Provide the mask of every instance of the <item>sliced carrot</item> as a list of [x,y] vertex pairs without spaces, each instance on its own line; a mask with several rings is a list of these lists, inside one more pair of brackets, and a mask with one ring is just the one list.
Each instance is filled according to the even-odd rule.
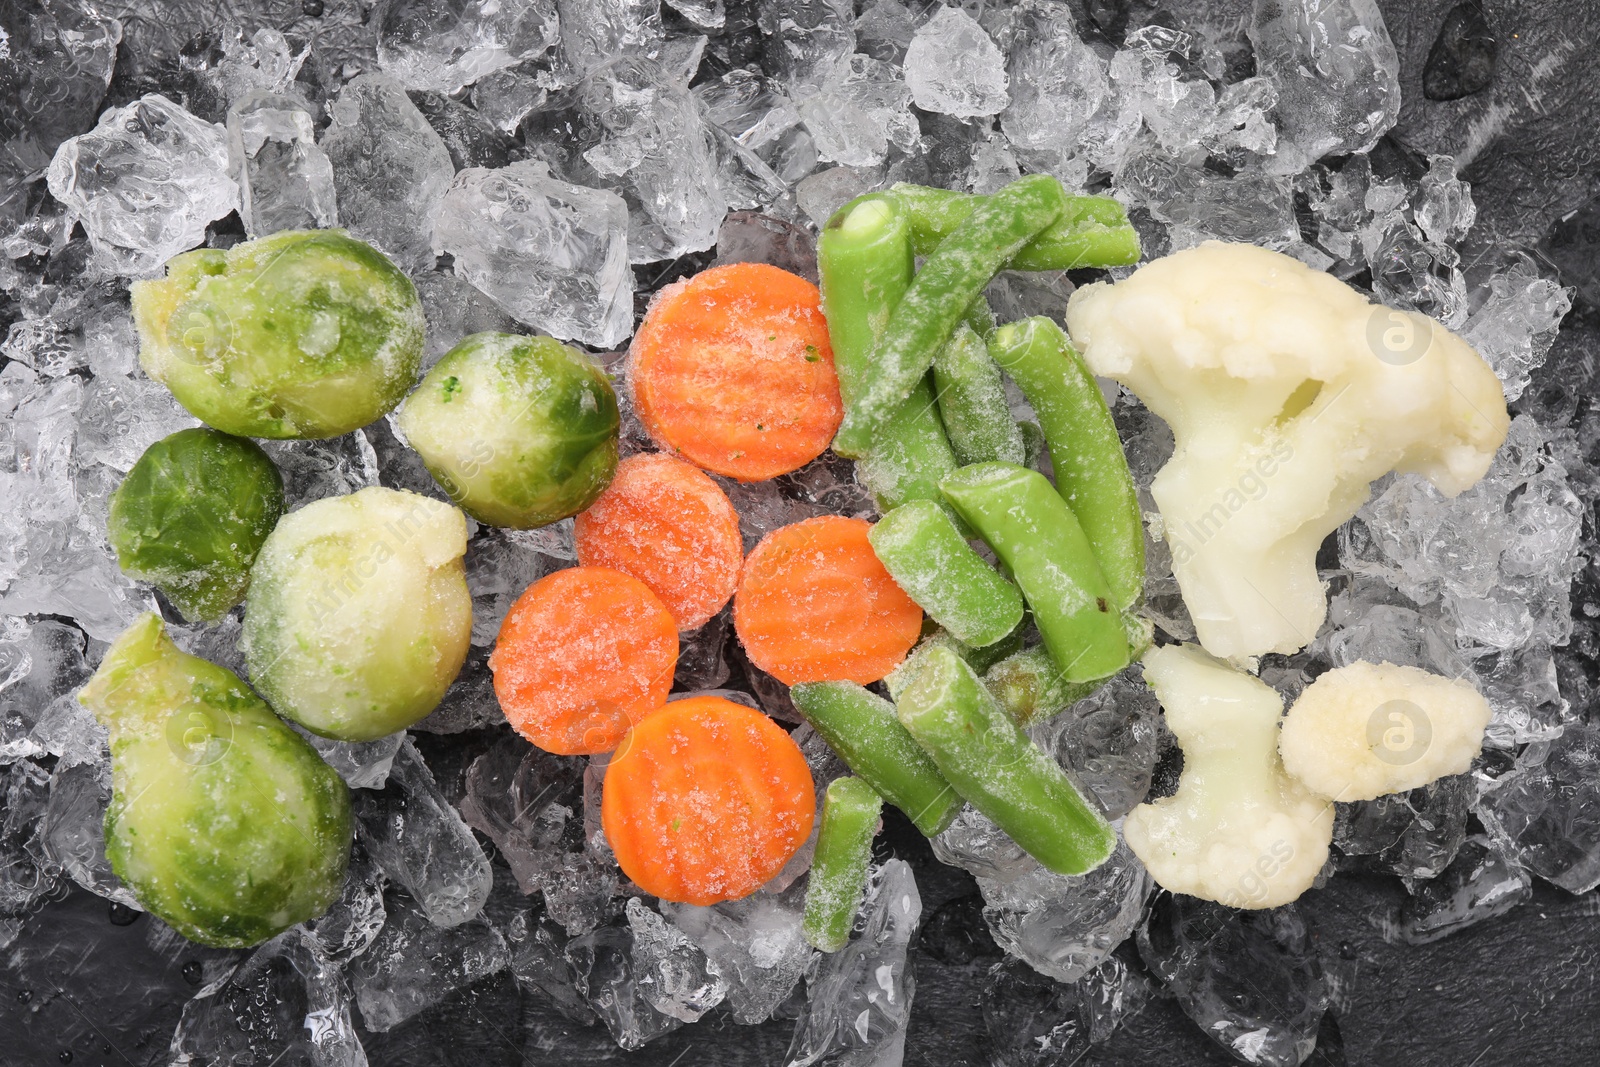
[[619,464],[611,483],[595,502],[575,518],[576,551],[581,564],[615,568],[638,579],[652,590],[673,616],[680,631],[694,630],[709,621],[733,597],[744,556],[738,514],[719,485],[695,466],[664,454],[653,453],[630,456]]
[[846,680],[864,685],[881,679],[903,660],[920,635],[922,611],[893,580],[870,547],[868,521],[837,516],[821,516],[777,529],[766,535],[746,559],[734,603],[735,628],[752,662],[785,683]]
[[664,704],[671,686],[679,650],[677,628],[671,614],[641,581],[611,568],[578,566],[555,572],[533,583],[512,607],[502,625],[489,664],[494,674],[495,694],[509,723],[536,746],[560,756],[608,752],[617,746],[631,726]]
[[602,825],[622,871],[645,891],[667,900],[702,905],[745,897],[775,876],[809,836],[815,815],[815,792],[809,768],[798,746],[784,730],[761,713],[717,696],[700,696],[671,702],[634,727],[606,767],[602,797]]
[[711,268],[662,290],[646,315],[630,349],[632,387],[641,421],[662,448],[716,473],[747,481],[763,480],[800,468],[827,448],[842,419],[843,410],[818,289],[806,280],[767,264],[740,263]]

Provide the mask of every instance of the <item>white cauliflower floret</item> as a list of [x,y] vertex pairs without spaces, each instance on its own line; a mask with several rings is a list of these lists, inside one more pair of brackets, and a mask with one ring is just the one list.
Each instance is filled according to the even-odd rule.
[[1145,677],[1163,704],[1166,721],[1183,749],[1184,765],[1176,794],[1135,807],[1124,820],[1124,839],[1157,882],[1166,889],[1240,908],[1273,908],[1292,901],[1310,887],[1327,860],[1334,818],[1333,804],[1309,791],[1284,773],[1276,750],[1283,702],[1270,686],[1209,656],[1194,645],[1153,648],[1144,659]]
[[1479,752],[1492,709],[1471,684],[1439,676],[1415,667],[1362,662],[1327,672],[1304,690],[1285,718],[1278,747],[1286,770],[1319,794],[1342,802],[1364,800],[1421,787],[1442,777],[1466,772]]
[[1425,316],[1377,306],[1340,281],[1279,253],[1248,245],[1211,242],[1149,263],[1121,283],[1091,285],[1073,294],[1066,317],[1072,336],[1094,373],[1120,381],[1172,427],[1177,450],[1151,486],[1173,556],[1173,570],[1204,648],[1226,659],[1295,651],[1309,643],[1325,617],[1327,601],[1314,564],[1318,546],[1368,499],[1370,482],[1390,471],[1419,472],[1452,497],[1482,478],[1510,425],[1500,384],[1480,356],[1457,336]]

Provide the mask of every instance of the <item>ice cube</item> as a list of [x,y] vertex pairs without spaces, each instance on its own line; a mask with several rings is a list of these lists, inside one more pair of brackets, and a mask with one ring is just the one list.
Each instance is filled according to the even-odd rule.
[[215,1063],[246,1063],[273,1057],[315,1063],[314,1046],[304,1024],[311,1008],[305,982],[296,964],[310,966],[296,932],[288,932],[260,946],[223,981],[211,982],[183,1007],[182,1016],[171,1043],[172,1064],[193,1067]]
[[[31,620],[0,614],[0,764],[51,751],[53,738],[39,732],[38,727],[54,716],[52,710],[59,701],[72,701],[71,693],[86,680],[92,671],[85,659],[85,641],[82,631],[50,619]],[[73,739],[61,737],[50,754],[61,756],[71,748],[75,755],[83,753],[88,759],[72,759],[72,764],[96,760],[107,735],[85,711],[88,723],[96,728],[91,745],[63,743]]]
[[1038,864],[990,820],[974,808],[964,806],[948,828],[930,840],[934,855],[946,864],[961,867],[977,877],[1000,881],[1022,877]]
[[467,559],[467,582],[473,601],[472,644],[487,648],[494,643],[504,619],[513,604],[531,584],[552,569],[546,556],[489,528],[473,540]]
[[1298,1067],[1311,1053],[1330,997],[1307,926],[1293,905],[1263,911],[1238,911],[1191,897],[1160,894],[1138,939],[1139,952],[1146,964],[1175,996],[1184,1012],[1216,1042],[1244,1063],[1273,1067]]
[[491,73],[540,56],[556,44],[560,34],[555,0],[468,0],[464,3],[451,3],[440,0],[403,0],[387,7],[379,30],[377,56],[383,70],[407,87],[451,93]]
[[423,364],[423,371],[430,369],[464,337],[479,332],[518,332],[517,323],[476,287],[456,275],[433,271],[418,274],[414,278],[423,307],[427,326]]
[[1584,893],[1600,885],[1600,774],[1600,723],[1577,722],[1569,724],[1555,740],[1530,745],[1518,758],[1515,768],[1485,789],[1475,810],[1494,840],[1515,861],[1538,876],[1573,893]]
[[1104,105],[1111,91],[1106,65],[1077,33],[1068,6],[1049,0],[1028,0],[1016,7],[1007,68],[1010,84],[1010,102],[1000,117],[1001,126],[1015,149],[1053,170],[1077,153],[1078,142],[1090,120]]
[[1529,900],[1532,895],[1531,878],[1490,839],[1479,835],[1466,840],[1452,863],[1434,879],[1407,882],[1411,895],[1401,907],[1400,933],[1409,944],[1426,944],[1506,912]]
[[380,484],[379,467],[375,450],[364,431],[358,430],[336,438],[316,440],[264,441],[263,446],[278,467],[284,479],[287,505],[292,510],[313,500],[353,493],[360,489]]
[[917,28],[917,20],[908,7],[897,0],[878,0],[863,11],[854,24],[858,50],[877,59],[896,64],[901,64]]
[[316,144],[313,118],[306,106],[286,96],[260,93],[244,97],[229,109],[226,122],[232,174],[240,188],[240,215],[248,234],[257,237],[288,229],[326,228],[339,225],[332,164],[322,147]]
[[855,50],[854,5],[850,0],[758,0],[758,25],[763,36],[764,53],[762,69],[788,90],[791,96],[801,97],[821,90],[828,75]]
[[14,220],[24,204],[27,181],[45,168],[61,142],[91,128],[112,75],[123,31],[120,23],[87,5],[58,4],[8,13],[6,111],[5,162],[0,164],[0,219]]
[[1434,878],[1452,862],[1465,837],[1469,802],[1475,792],[1470,778],[1460,775],[1443,778],[1419,789],[1337,807],[1334,842],[1345,855],[1370,857],[1365,866],[1411,879]]
[[386,75],[367,73],[347,82],[331,108],[332,121],[319,142],[332,166],[339,220],[354,235],[375,245],[408,272],[432,268],[435,254],[429,244],[436,218],[442,214],[442,200],[455,172],[446,145],[405,93],[401,84]]
[[500,739],[472,763],[467,774],[467,794],[460,808],[466,822],[490,838],[507,861],[523,894],[536,894],[563,869],[562,852],[581,852],[585,836],[582,821],[582,762],[545,753],[514,734]]
[[572,940],[566,947],[566,956],[573,967],[578,989],[621,1047],[630,1050],[642,1048],[648,1042],[683,1025],[683,1020],[659,1011],[647,997],[642,974],[635,958],[635,936],[630,927],[601,927]]
[[476,286],[513,317],[562,339],[575,339],[599,348],[613,348],[632,333],[632,273],[628,266],[628,209],[614,192],[573,185],[551,177],[547,165],[527,160],[496,169],[470,168],[457,175],[439,208],[434,228],[435,251],[454,256],[456,273]]
[[386,880],[363,847],[353,846],[347,877],[340,896],[323,915],[314,918],[301,925],[306,945],[321,958],[342,963],[365,953],[377,939],[386,922],[385,888]]
[[806,977],[807,999],[785,1059],[786,1067],[806,1067],[823,1062],[852,1067],[899,1064],[903,1053],[915,984],[908,950],[921,914],[921,900],[911,868],[903,860],[893,859],[871,871],[865,898],[848,944],[837,952],[818,955]]
[[50,777],[48,808],[44,812],[41,836],[44,855],[70,879],[91,892],[136,910],[142,910],[136,899],[114,874],[107,858],[104,836],[104,819],[112,796],[108,763],[91,763],[72,765],[60,762]]
[[979,23],[961,7],[938,6],[933,16],[914,33],[903,62],[913,101],[923,110],[966,118],[998,115],[1010,101],[1005,57]]
[[224,56],[217,72],[226,102],[233,105],[256,93],[282,94],[295,91],[294,82],[310,51],[308,47],[295,56],[285,35],[272,27],[258,28],[247,41],[239,29],[223,43]]
[[14,762],[0,777],[0,797],[4,797],[4,815],[0,817],[0,916],[15,917],[24,915],[43,897],[56,887],[56,874],[46,854],[42,823],[48,804],[50,773],[30,759]]
[[391,767],[405,736],[404,730],[369,742],[349,742],[321,737],[303,729],[296,728],[327,762],[337,771],[351,789],[382,789],[386,783]]
[[1143,681],[1122,673],[1064,713],[1033,727],[1029,734],[1067,770],[1074,781],[1096,801],[1108,819],[1119,819],[1145,798],[1149,790],[1162,728],[1158,701]]
[[1174,249],[1193,246],[1208,238],[1255,243],[1282,250],[1301,240],[1294,212],[1292,183],[1287,179],[1253,171],[1243,171],[1231,177],[1187,165],[1170,156],[1153,141],[1145,140],[1132,150],[1117,178],[1119,193],[1148,208],[1153,216],[1173,226],[1172,243]]
[[1463,337],[1485,358],[1501,380],[1508,400],[1518,399],[1528,386],[1531,372],[1543,363],[1563,318],[1572,305],[1572,290],[1542,276],[1534,261],[1524,253],[1516,253],[1507,268],[1489,278],[1481,306],[1468,317],[1462,329]]
[[628,899],[625,911],[633,938],[632,953],[633,970],[644,998],[658,1011],[685,1022],[695,1022],[725,998],[729,984],[702,950],[682,932],[636,897]]
[[689,691],[717,689],[727,682],[731,674],[728,655],[728,647],[733,634],[731,608],[725,608],[697,630],[680,636],[680,650],[673,683],[674,689]]
[[818,171],[804,178],[797,185],[795,191],[799,206],[820,230],[837,209],[857,197],[882,185],[882,175],[869,169],[846,166],[840,166]]
[[977,878],[985,901],[984,918],[997,943],[1010,954],[1060,982],[1076,982],[1105,959],[1137,927],[1153,884],[1139,860],[1120,841],[1116,851],[1101,866],[1081,877],[1059,876],[1035,864],[1022,875],[1002,880]]
[[51,161],[47,174],[50,193],[81,221],[95,249],[115,271],[137,275],[153,274],[171,257],[202,243],[207,225],[239,207],[238,186],[228,174],[228,144],[222,126],[201,120],[160,94],[148,94],[123,107],[111,109],[102,114],[94,130],[62,142]]
[[661,901],[661,913],[701,949],[728,985],[727,1000],[736,1021],[747,1026],[764,1022],[791,993],[814,954],[801,935],[805,883],[796,883],[780,893],[758,892],[745,898],[705,907]]
[[1117,957],[1110,957],[1074,984],[1065,984],[1048,979],[1015,960],[1008,960],[992,970],[992,980],[982,992],[983,1017],[998,1067],[1044,1067],[1085,1058],[1093,1044],[1107,1040],[1125,1017],[1137,1013],[1151,995],[1150,982]]
[[854,167],[869,167],[883,162],[892,145],[909,152],[917,143],[921,134],[908,106],[912,94],[894,66],[857,53],[836,66],[824,79],[820,92],[800,98],[795,106],[813,139],[820,159]]
[[537,910],[524,908],[511,917],[503,928],[511,950],[511,968],[518,983],[543,995],[565,1016],[585,1026],[594,1026],[600,1021],[577,988],[577,979],[572,965],[564,953],[570,939],[558,925]]
[[118,472],[126,473],[149,446],[169,434],[199,425],[198,421],[181,406],[165,386],[143,377],[99,376],[91,381],[79,413],[75,450],[79,464],[102,463]]
[[359,790],[352,797],[359,839],[388,877],[406,889],[429,920],[442,927],[458,926],[479,914],[493,882],[489,864],[472,833],[446,799],[414,745],[407,738],[395,754],[387,783],[383,791]]
[[347,970],[364,1026],[373,1032],[386,1032],[453,993],[508,967],[510,950],[500,932],[481,919],[472,919],[448,929],[439,928],[416,902],[402,894],[389,896],[387,922],[370,949],[350,963]]
[[1279,99],[1276,115],[1281,135],[1274,168],[1280,173],[1294,174],[1325,155],[1367,151],[1394,125],[1400,111],[1399,60],[1376,0],[1256,0],[1248,31],[1255,50],[1257,69],[1277,86]]
[[660,40],[663,34],[660,12],[660,0],[556,0],[561,31],[560,50],[568,78],[574,81],[595,67],[629,50],[647,48]]

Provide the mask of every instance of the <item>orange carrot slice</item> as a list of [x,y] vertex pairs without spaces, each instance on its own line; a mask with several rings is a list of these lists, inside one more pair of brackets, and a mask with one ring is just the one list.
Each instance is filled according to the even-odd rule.
[[763,714],[720,697],[703,696],[674,701],[635,725],[606,767],[602,799],[602,827],[624,873],[647,892],[670,901],[704,905],[745,897],[775,876],[809,836],[815,815],[815,789],[805,757],[787,733]]
[[734,625],[752,663],[786,683],[845,680],[864,685],[879,680],[903,660],[920,635],[922,610],[893,580],[874,554],[867,536],[872,525],[864,520],[822,515],[769,532],[746,559],[734,603]]
[[494,674],[495,693],[508,722],[536,746],[560,756],[608,752],[617,746],[631,726],[664,704],[671,686],[679,650],[677,628],[672,616],[644,583],[618,570],[581,566],[555,572],[533,583],[510,608],[488,662]]
[[841,421],[843,410],[818,289],[806,280],[768,264],[739,263],[712,268],[660,291],[630,346],[631,378],[638,416],[663,449],[713,472],[746,481],[765,480],[801,467],[827,448]]
[[713,617],[733,597],[744,556],[737,513],[720,486],[695,466],[664,454],[640,454],[623,459],[606,491],[575,520],[576,551],[581,564],[614,568],[636,578],[650,588],[672,614],[680,631],[695,630]]

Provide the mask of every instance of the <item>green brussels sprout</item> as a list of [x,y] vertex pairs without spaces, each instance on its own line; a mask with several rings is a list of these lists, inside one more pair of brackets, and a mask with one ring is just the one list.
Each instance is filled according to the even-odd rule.
[[244,598],[252,562],[285,509],[283,482],[277,467],[257,444],[207,428],[182,429],[148,447],[110,498],[107,535],[124,573],[157,586],[187,619],[217,620]]
[[78,698],[109,731],[114,792],[104,823],[107,854],[113,870],[145,907],[191,940],[218,947],[249,947],[322,913],[340,896],[352,843],[353,824],[348,789],[338,774],[231,671],[178,650],[157,615],[147,613],[118,637]]
[[170,259],[164,278],[133,283],[132,302],[143,368],[198,418],[225,433],[266,438],[328,438],[358,429],[390,411],[413,385],[420,366],[424,324],[421,302],[410,279],[378,251],[338,230],[280,232],[227,250],[199,249]]
[[454,501],[478,521],[494,526],[526,529],[542,526],[582,511],[600,495],[616,472],[619,417],[616,397],[602,370],[584,354],[551,338],[480,332],[461,341],[430,371],[399,412],[398,424],[431,473]]
[[349,741],[370,741],[413,725],[436,707],[463,665],[471,636],[471,598],[465,581],[466,519],[451,505],[411,492],[376,487],[313,502],[281,519],[256,560],[246,606],[242,643],[250,680],[277,712],[322,736]]

